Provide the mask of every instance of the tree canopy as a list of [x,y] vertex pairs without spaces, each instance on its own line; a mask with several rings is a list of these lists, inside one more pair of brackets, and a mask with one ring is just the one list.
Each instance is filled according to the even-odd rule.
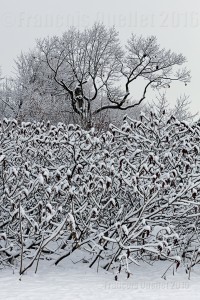
[[171,85],[173,81],[180,81],[186,84],[190,79],[190,72],[183,65],[187,60],[182,54],[178,54],[160,47],[155,36],[146,37],[132,35],[124,47],[120,42],[118,34],[114,28],[107,28],[101,24],[96,24],[91,28],[79,32],[76,28],[72,28],[64,33],[61,37],[55,36],[38,40],[35,49],[26,54],[22,54],[16,61],[17,69],[18,81],[23,88],[24,92],[32,97],[54,97],[58,102],[65,94],[65,99],[69,110],[75,114],[81,121],[85,128],[92,126],[99,114],[109,110],[120,110],[124,111],[137,106],[145,99],[150,88],[155,89],[167,88]]

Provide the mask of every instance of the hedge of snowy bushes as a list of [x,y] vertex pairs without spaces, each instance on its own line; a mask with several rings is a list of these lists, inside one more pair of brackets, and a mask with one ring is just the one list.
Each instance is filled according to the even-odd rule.
[[141,260],[151,262],[162,259],[171,261],[177,267],[182,263],[188,269],[200,261],[199,217],[200,213],[200,155],[199,151],[200,127],[196,125],[191,126],[184,122],[180,122],[173,116],[168,118],[163,115],[161,119],[152,112],[148,115],[141,115],[140,121],[131,120],[125,117],[121,129],[110,125],[110,131],[98,135],[93,128],[87,132],[77,126],[60,124],[56,126],[40,123],[24,123],[20,125],[14,120],[3,120],[0,124],[0,267],[10,266],[19,268],[20,275],[33,266],[36,270],[41,259],[51,259],[56,265],[75,251],[81,252],[83,258],[87,257],[88,265],[91,267],[97,264],[107,270],[114,270],[117,279],[118,273],[125,271],[128,278],[131,274],[131,265],[140,264]]

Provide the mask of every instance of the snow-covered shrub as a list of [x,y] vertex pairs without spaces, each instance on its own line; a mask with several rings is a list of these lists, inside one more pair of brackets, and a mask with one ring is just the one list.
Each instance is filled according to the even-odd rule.
[[139,264],[141,260],[152,261],[163,259],[174,262],[177,268],[182,261],[188,267],[199,262],[199,248],[200,160],[199,147],[200,129],[198,125],[190,126],[185,122],[180,122],[173,116],[168,119],[158,116],[152,111],[149,115],[142,114],[139,122],[125,117],[121,129],[110,124],[110,131],[97,136],[95,130],[85,131],[78,126],[59,124],[55,126],[42,123],[23,123],[19,126],[16,121],[4,119],[0,127],[0,207],[0,262],[2,266],[18,264],[21,275],[36,262],[36,269],[41,258],[54,259],[56,264],[75,251],[81,251],[83,257],[87,256],[91,268],[96,263],[108,270],[113,268],[117,276],[123,269],[130,276],[129,264]]

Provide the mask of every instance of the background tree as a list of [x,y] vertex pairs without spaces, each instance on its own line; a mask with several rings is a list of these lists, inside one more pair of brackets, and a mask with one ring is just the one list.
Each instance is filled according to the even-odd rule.
[[186,96],[185,94],[178,97],[174,105],[172,107],[166,97],[166,93],[160,93],[157,97],[156,95],[156,100],[149,103],[143,107],[144,112],[146,113],[152,110],[155,110],[158,116],[159,116],[166,119],[167,118],[172,115],[176,117],[179,121],[188,121],[189,123],[193,123],[198,116],[198,112],[194,114],[193,115],[190,111],[190,105],[191,103],[189,99],[189,96]]
[[49,37],[38,41],[35,49],[27,54],[22,54],[17,61],[17,69],[18,79],[23,86],[32,96],[36,94],[44,97],[44,94],[53,95],[56,100],[60,101],[60,95],[64,94],[66,98],[67,106],[79,120],[85,128],[92,126],[99,115],[103,112],[120,110],[124,111],[137,106],[146,98],[147,92],[150,88],[157,89],[169,87],[173,81],[181,81],[186,84],[190,79],[190,73],[184,68],[180,68],[186,61],[185,57],[181,54],[176,54],[168,50],[162,49],[154,36],[147,38],[132,36],[128,41],[126,46],[122,47],[118,38],[118,34],[114,28],[107,28],[100,24],[96,24],[91,28],[81,32],[74,28],[70,29],[60,37],[55,36],[50,38]]
[[12,91],[13,93],[12,85],[13,87],[12,80],[4,77],[3,78],[0,72],[0,116],[1,118],[6,117],[10,117],[15,115],[15,111],[16,99],[14,100],[13,94]]

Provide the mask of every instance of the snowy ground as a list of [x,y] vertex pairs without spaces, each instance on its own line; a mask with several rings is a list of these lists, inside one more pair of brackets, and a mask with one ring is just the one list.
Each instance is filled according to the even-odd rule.
[[56,267],[49,262],[41,263],[37,274],[35,274],[33,269],[31,270],[19,280],[19,274],[9,269],[0,271],[0,299],[33,300],[37,299],[41,300],[84,299],[90,300],[101,299],[118,300],[116,299],[130,300],[137,299],[160,300],[173,298],[171,299],[191,300],[200,299],[200,287],[199,283],[200,275],[200,267],[197,267],[192,271],[190,280],[188,280],[188,276],[181,268],[173,275],[172,268],[168,273],[166,281],[160,277],[169,265],[169,263],[160,262],[152,267],[146,264],[140,267],[135,266],[132,277],[127,280],[122,276],[116,283],[113,274],[101,270],[97,273],[96,268],[90,270],[87,264],[79,263],[74,264],[69,260]]

